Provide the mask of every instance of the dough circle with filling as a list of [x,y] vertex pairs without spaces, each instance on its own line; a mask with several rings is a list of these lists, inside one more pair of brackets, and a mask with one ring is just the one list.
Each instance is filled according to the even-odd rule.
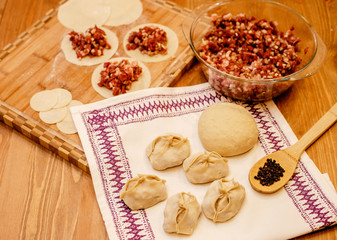
[[[141,62],[131,58],[117,57],[119,58],[113,58],[108,61],[111,62],[119,62],[123,60],[124,59],[128,60],[130,63],[134,61],[136,61],[141,68],[142,68],[142,72],[139,77],[138,81],[133,82],[130,88],[127,92],[131,92],[136,91],[143,89],[145,89],[149,87],[151,83],[151,74],[149,69]],[[105,98],[109,98],[114,96],[111,90],[105,87],[101,87],[97,85],[100,81],[101,77],[100,73],[104,68],[104,63],[100,64],[102,65],[97,66],[92,75],[91,80],[92,87],[93,87],[95,91]]]
[[244,153],[248,151],[256,144],[258,137],[258,131],[256,123],[252,115],[243,107],[233,103],[217,103],[204,110],[199,119],[198,126],[198,132],[201,143],[207,151],[214,151],[224,156],[232,156]]
[[63,52],[67,61],[74,64],[82,66],[90,66],[99,64],[109,60],[116,52],[118,48],[119,43],[117,35],[113,32],[106,28],[100,27],[106,34],[105,36],[108,43],[110,44],[111,48],[109,49],[105,49],[103,50],[103,54],[102,56],[92,57],[86,56],[81,59],[78,59],[75,50],[73,50],[72,42],[70,40],[70,36],[68,35],[62,40],[61,45],[61,49]]
[[[131,29],[125,36],[123,42],[124,52],[125,50],[126,54],[143,62],[158,62],[166,60],[174,56],[179,46],[179,41],[177,36],[175,32],[169,28],[160,24],[150,23],[145,24],[139,25]],[[145,26],[152,27],[157,27],[165,31],[166,32],[167,40],[167,54],[163,55],[164,54],[159,54],[152,56],[147,55],[140,52],[139,49],[132,50],[128,50],[127,51],[126,46],[128,43],[128,39],[131,33],[134,32],[138,32],[140,28],[147,27]]]

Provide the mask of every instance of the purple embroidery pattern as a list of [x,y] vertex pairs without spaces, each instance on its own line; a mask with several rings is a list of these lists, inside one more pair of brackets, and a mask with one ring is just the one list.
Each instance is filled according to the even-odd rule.
[[[97,110],[81,113],[82,118],[87,130],[97,165],[104,188],[105,197],[115,224],[116,234],[120,239],[156,239],[145,211],[132,211],[119,199],[119,192],[128,179],[133,177],[118,129],[118,126],[148,121],[152,119],[178,116],[203,111],[207,106],[219,102],[226,102],[230,101],[209,87],[196,90],[187,90],[178,94],[165,94],[151,95],[116,104]],[[287,192],[303,217],[313,230],[327,226],[336,221],[337,210],[327,199],[308,173],[303,164],[300,164],[293,178],[286,187]],[[289,142],[264,103],[254,104],[244,104],[237,102],[247,108],[255,119],[258,125],[261,145],[266,154],[280,149],[289,145]]]
[[286,190],[288,194],[291,198],[303,217],[310,226],[312,230],[314,230],[329,226],[336,222],[337,218],[337,211],[333,204],[325,197],[322,191],[308,172],[303,163],[299,162],[298,166],[292,178],[286,186]]

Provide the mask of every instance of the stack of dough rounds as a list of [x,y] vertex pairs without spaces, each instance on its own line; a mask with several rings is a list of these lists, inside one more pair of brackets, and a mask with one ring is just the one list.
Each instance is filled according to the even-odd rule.
[[198,124],[198,131],[201,143],[207,151],[214,151],[224,156],[232,156],[244,153],[248,151],[256,144],[258,137],[258,131],[256,123],[252,115],[243,107],[233,103],[217,103],[204,110],[200,117]]
[[[70,92],[64,89],[58,88],[51,90],[47,90],[39,92],[32,97],[31,100],[31,106],[33,109],[39,111],[39,116],[42,121],[48,124],[54,124],[59,122],[63,120],[65,117],[67,113],[67,106],[72,100],[72,96]],[[36,108],[40,102],[43,106],[47,103],[52,103],[50,102],[55,102],[55,104],[50,105],[48,109],[40,110],[42,109],[38,110]],[[56,95],[56,100],[54,96],[54,95]],[[35,109],[34,108],[35,105]]]
[[77,130],[71,115],[70,110],[69,108],[75,106],[83,105],[83,103],[77,100],[72,100],[67,106],[67,111],[65,116],[63,120],[61,121],[56,123],[57,128],[62,132],[66,134],[72,134],[77,133]]
[[31,97],[30,101],[30,105],[32,109],[39,112],[39,116],[42,121],[48,124],[56,124],[57,128],[62,132],[66,134],[72,134],[78,132],[74,124],[69,108],[73,106],[82,105],[82,102],[76,100],[72,100],[72,94],[68,90],[60,88],[56,88],[51,90],[44,90],[36,93]]

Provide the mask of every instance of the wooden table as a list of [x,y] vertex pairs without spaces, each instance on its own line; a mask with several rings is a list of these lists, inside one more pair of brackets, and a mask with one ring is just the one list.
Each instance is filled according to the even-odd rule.
[[[90,176],[16,131],[0,122],[0,239],[108,239],[104,223],[97,202]],[[337,36],[337,2],[333,0],[289,1],[277,0],[293,8],[305,16],[313,26],[326,44],[328,49],[328,55],[322,68],[313,76],[298,82],[288,91],[275,101],[296,135],[299,139],[337,100],[337,50],[336,46]],[[59,0],[0,0],[0,48],[15,40],[17,36],[45,14],[50,9],[56,6]],[[335,125],[310,148],[307,152],[322,173],[328,173],[334,186],[337,187],[337,125]],[[177,86],[196,84],[204,81],[198,64],[182,76]],[[298,238],[299,239],[337,239],[337,227],[332,227]],[[175,0],[173,1],[191,9],[198,4],[198,0]]]

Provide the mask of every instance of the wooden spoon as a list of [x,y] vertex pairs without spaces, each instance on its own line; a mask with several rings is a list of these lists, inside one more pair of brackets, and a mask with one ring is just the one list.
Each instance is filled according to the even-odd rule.
[[[292,176],[295,170],[298,161],[305,150],[316,140],[329,128],[336,122],[337,118],[337,102],[319,121],[315,123],[313,127],[306,133],[304,134],[300,140],[293,145],[289,147],[272,153],[264,157],[257,162],[251,169],[249,173],[249,180],[251,185],[256,191],[264,193],[271,193],[275,192],[284,186],[289,180]],[[260,167],[263,167],[267,160],[268,159],[276,160],[284,170],[283,176],[280,179],[269,186],[262,185],[259,180],[253,178],[258,175]]]

